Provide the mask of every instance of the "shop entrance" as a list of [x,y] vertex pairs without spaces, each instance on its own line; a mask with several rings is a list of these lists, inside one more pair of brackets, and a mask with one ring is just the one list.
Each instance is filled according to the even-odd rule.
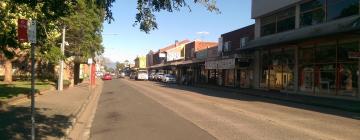
[[242,70],[237,70],[237,81],[239,81],[239,87],[242,88],[250,88],[250,70],[244,69],[240,69]]

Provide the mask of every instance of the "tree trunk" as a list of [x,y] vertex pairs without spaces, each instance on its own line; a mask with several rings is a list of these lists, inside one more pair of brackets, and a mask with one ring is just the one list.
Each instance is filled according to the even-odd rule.
[[5,58],[5,62],[4,67],[5,71],[4,78],[4,82],[9,84],[12,83],[13,79],[12,81],[12,61],[8,59]]

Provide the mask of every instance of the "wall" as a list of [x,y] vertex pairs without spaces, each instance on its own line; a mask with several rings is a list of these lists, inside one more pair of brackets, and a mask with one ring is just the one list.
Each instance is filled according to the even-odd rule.
[[235,30],[221,35],[223,43],[231,41],[231,48],[228,49],[234,50],[240,48],[240,39],[244,37],[248,37],[250,41],[254,39],[254,32],[255,24],[251,25]]
[[273,12],[282,8],[284,8],[288,6],[299,2],[303,0],[252,0],[252,10],[251,17],[254,19],[258,17],[262,16],[265,14]]
[[184,56],[181,56],[182,51],[184,54],[184,50],[185,44],[181,44],[183,45],[176,46],[175,48],[170,49],[166,51],[167,54],[166,58],[167,56],[167,60],[168,62],[170,61],[174,61],[184,59]]

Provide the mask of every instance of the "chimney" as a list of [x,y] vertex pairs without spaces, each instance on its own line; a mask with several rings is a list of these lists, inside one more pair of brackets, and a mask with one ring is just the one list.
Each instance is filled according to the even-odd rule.
[[177,40],[175,40],[175,47],[179,45],[179,41]]

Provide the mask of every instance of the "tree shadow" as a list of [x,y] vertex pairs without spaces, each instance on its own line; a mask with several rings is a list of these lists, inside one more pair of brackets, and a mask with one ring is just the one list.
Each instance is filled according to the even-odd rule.
[[[7,99],[21,95],[28,95],[30,93],[31,89],[29,86],[29,88],[25,87],[18,87],[4,84],[0,84],[0,91],[1,89],[0,95],[0,99]],[[37,93],[40,91],[37,89],[34,91]]]
[[[311,104],[316,101],[323,102],[328,102],[332,104],[343,104],[343,106],[352,106],[352,104],[349,104],[350,101],[347,101],[348,103],[346,103],[341,100],[335,100],[318,97],[307,96],[297,95],[284,95],[283,99],[277,98],[273,98],[269,96],[262,96],[265,94],[282,94],[278,92],[264,91],[258,91],[245,89],[243,90],[239,90],[223,87],[217,87],[210,89],[201,87],[193,86],[189,86],[174,84],[169,84],[158,82],[154,84],[164,87],[168,88],[172,88],[180,90],[195,92],[203,95],[216,97],[223,98],[255,102],[263,102],[285,106],[295,108],[313,111],[328,114],[359,120],[360,120],[360,112],[352,111],[348,111],[324,105],[318,104]],[[352,103],[356,105],[360,104],[359,100]],[[255,94],[250,92],[263,92],[260,94]],[[313,100],[310,104],[309,100]]]
[[[31,139],[31,115],[29,107],[15,107],[11,106],[5,111],[0,112],[0,140],[17,139]],[[49,137],[61,138],[61,137],[65,136],[65,129],[70,127],[71,123],[71,116],[57,115],[48,116],[41,113],[40,114],[41,110],[49,110],[45,108],[36,108],[36,114],[35,118],[36,126],[36,139],[46,139]]]

